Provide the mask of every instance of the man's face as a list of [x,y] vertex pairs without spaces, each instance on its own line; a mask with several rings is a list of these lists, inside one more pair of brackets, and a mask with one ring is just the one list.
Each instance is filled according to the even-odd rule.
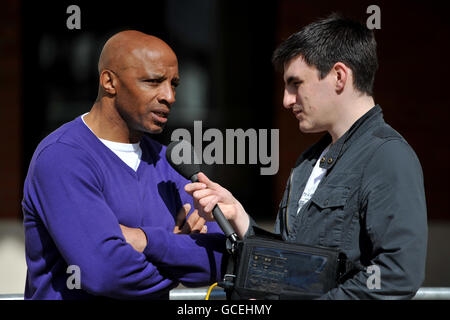
[[319,71],[314,67],[308,65],[301,55],[287,62],[284,68],[284,81],[285,85],[283,103],[284,107],[292,110],[299,123],[300,130],[305,133],[313,133],[327,131],[332,122],[333,116],[332,100],[334,89],[331,79],[327,76],[320,80],[319,77]]
[[145,132],[154,134],[162,132],[168,118],[172,104],[175,102],[175,87],[179,84],[178,63],[175,55],[169,48],[155,49],[151,49],[145,48],[134,49],[129,57],[124,58],[126,62],[124,68],[115,72],[118,79],[116,99],[116,106],[118,111],[127,124],[130,130],[138,132]]

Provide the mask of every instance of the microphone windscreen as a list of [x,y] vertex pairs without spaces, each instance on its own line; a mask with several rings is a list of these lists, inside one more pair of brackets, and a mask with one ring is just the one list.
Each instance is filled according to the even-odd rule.
[[166,152],[166,158],[170,165],[180,174],[187,179],[191,180],[192,176],[200,172],[199,160],[192,146],[188,141],[184,140],[171,142],[167,147]]

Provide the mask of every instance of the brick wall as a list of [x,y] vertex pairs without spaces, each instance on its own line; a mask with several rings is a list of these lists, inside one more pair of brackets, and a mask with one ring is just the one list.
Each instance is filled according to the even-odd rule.
[[21,96],[21,57],[20,42],[21,38],[20,29],[20,1],[8,0],[2,2],[2,8],[0,11],[0,95],[1,99],[0,104],[0,136],[2,140],[2,144],[0,159],[0,218],[16,218],[20,217],[20,204],[22,183],[21,162],[22,141],[21,140],[21,119],[22,115]]

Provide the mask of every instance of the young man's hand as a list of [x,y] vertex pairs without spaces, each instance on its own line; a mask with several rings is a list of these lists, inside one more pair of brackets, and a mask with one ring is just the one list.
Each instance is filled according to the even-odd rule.
[[209,180],[207,176],[200,172],[197,176],[199,181],[195,183],[190,183],[185,186],[185,191],[193,197],[194,201],[194,205],[199,211],[199,215],[209,221],[214,220],[212,213],[215,206],[218,205],[223,213],[235,230],[238,236],[242,238],[247,231],[249,224],[249,217],[240,203],[229,191],[218,184]]

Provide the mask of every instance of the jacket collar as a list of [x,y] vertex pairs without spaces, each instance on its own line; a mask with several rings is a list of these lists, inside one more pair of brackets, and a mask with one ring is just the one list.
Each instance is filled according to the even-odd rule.
[[[332,168],[338,159],[341,155],[351,144],[354,141],[364,133],[370,127],[376,122],[383,121],[383,115],[381,107],[377,104],[355,122],[345,134],[341,137],[333,144],[331,146],[327,154],[320,159],[320,167],[328,170]],[[323,145],[323,148],[319,148],[322,150],[333,141],[330,134],[326,133],[319,142],[319,145]]]

